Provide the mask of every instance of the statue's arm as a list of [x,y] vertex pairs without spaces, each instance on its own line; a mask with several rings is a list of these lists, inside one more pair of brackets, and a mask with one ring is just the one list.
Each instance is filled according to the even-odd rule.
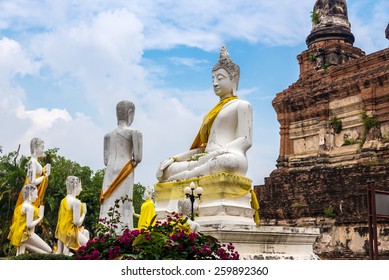
[[138,163],[141,162],[142,158],[143,144],[143,137],[140,131],[136,130],[134,130],[132,134],[133,146],[133,157],[134,161]]
[[104,160],[103,158],[104,162],[104,165],[107,166],[108,162],[109,155],[110,139],[109,134],[106,134],[104,137],[104,149],[103,154]]
[[24,208],[24,212],[26,213],[26,225],[28,229],[31,229],[35,227],[43,218],[43,214],[44,210],[43,206],[40,206],[39,211],[39,216],[35,221],[34,218],[34,207],[30,205]]
[[42,181],[44,177],[44,175],[40,176],[41,177],[36,178],[36,166],[38,163],[36,159],[31,159],[28,165],[28,174],[29,182],[30,184],[39,185]]
[[76,199],[73,203],[73,223],[77,226],[81,226],[84,220],[86,213],[86,205],[84,205],[85,209],[84,213],[81,216],[81,202],[77,200]]
[[246,151],[252,146],[253,121],[253,117],[252,108],[251,104],[247,102],[242,102],[238,104],[237,117],[237,138],[226,145],[227,149],[235,150],[236,149]]

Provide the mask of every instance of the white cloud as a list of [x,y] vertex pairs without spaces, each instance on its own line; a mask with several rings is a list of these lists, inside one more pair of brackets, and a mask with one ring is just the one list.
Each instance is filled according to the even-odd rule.
[[[144,135],[144,158],[136,173],[136,180],[149,185],[155,183],[155,171],[160,161],[189,147],[201,123],[202,117],[217,101],[210,87],[197,90],[174,87],[166,88],[163,78],[168,77],[169,69],[148,57],[151,62],[145,63],[144,52],[148,50],[166,50],[171,48],[194,47],[207,51],[217,51],[223,43],[233,40],[261,45],[278,46],[302,44],[311,30],[310,15],[314,1],[308,0],[253,1],[249,0],[233,1],[199,1],[195,0],[181,1],[144,0],[124,1],[115,0],[53,1],[0,1],[0,30],[9,36],[0,39],[0,108],[2,112],[0,119],[2,127],[7,133],[2,137],[0,145],[7,151],[15,150],[14,143],[20,143],[27,148],[31,137],[40,137],[44,139],[48,148],[60,147],[60,153],[80,163],[95,169],[102,167],[103,135],[116,127],[115,108],[117,101],[127,98],[136,104],[136,113],[133,127],[142,131]],[[388,17],[389,6],[384,0],[374,1],[373,8],[374,12],[370,20],[363,19],[362,7],[372,1],[350,1],[349,12],[352,30],[361,46],[369,51],[382,49],[383,23]],[[256,141],[249,153],[250,164],[249,175],[258,183],[274,166],[278,151],[279,142],[267,143],[268,139],[277,139],[278,135],[267,135],[261,123],[256,123],[258,130],[255,135]],[[56,83],[66,88],[66,84],[77,84],[76,93],[69,94],[69,102],[60,106],[51,106],[41,98],[40,90],[19,82],[16,78],[23,76],[49,83]],[[258,101],[258,111],[266,101],[271,107],[269,93],[258,93],[258,87],[239,88],[239,96]],[[173,55],[171,62],[194,69],[207,64],[206,60],[185,56]],[[90,113],[72,111],[73,104],[83,102],[82,107]],[[51,92],[54,99],[57,92]]]

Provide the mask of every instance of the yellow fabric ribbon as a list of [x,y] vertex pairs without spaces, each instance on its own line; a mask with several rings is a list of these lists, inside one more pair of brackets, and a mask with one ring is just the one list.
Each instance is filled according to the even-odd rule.
[[225,104],[226,104],[232,100],[237,99],[239,98],[236,96],[232,96],[224,99],[218,102],[218,104],[210,111],[208,113],[204,119],[199,131],[194,140],[190,149],[200,148],[201,147],[205,147],[208,141],[208,138],[214,121],[216,117]]
[[[48,183],[48,177],[46,176],[46,172],[44,167],[42,170],[42,174],[36,176],[36,178],[37,178],[43,175],[44,176],[43,179],[40,184],[37,185],[38,196],[37,200],[31,205],[38,207],[42,205],[43,205],[43,201],[47,187]],[[17,202],[16,203],[15,208],[22,204],[24,202],[22,194],[22,191],[20,191]],[[29,182],[28,176],[27,176],[23,185],[24,186],[30,183]]]
[[[58,213],[58,220],[56,229],[55,236],[58,240],[62,241],[64,245],[71,249],[76,250],[80,247],[78,240],[78,232],[79,228],[74,224],[73,219],[73,211],[69,207],[66,196],[61,202]],[[85,209],[84,208],[84,204],[81,204],[80,215],[84,214]]]
[[251,208],[255,210],[254,215],[254,220],[257,226],[261,225],[260,224],[260,219],[259,210],[260,208],[258,200],[256,195],[254,191],[255,190],[251,190]]
[[148,199],[146,199],[146,200],[141,206],[140,216],[138,222],[138,228],[141,229],[147,229],[150,225],[154,226],[156,222],[155,218],[152,224],[150,224],[152,220],[155,216],[156,215],[154,203],[152,200]]
[[102,204],[104,200],[105,199],[111,195],[123,181],[125,179],[133,172],[137,164],[131,160],[129,161],[128,161],[114,180],[105,192],[101,191],[100,200],[100,204]]
[[[20,205],[14,209],[13,220],[8,237],[12,245],[16,246],[20,246],[22,242],[26,241],[30,236],[30,232],[27,228],[26,221],[26,214],[22,212],[22,204]],[[34,215],[33,219],[39,218],[38,217],[39,213],[39,209],[38,208],[34,206]]]

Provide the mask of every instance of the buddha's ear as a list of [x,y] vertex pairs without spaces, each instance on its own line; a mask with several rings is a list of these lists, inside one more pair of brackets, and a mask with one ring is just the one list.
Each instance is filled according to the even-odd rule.
[[238,84],[239,80],[239,75],[235,75],[232,79],[233,83],[233,95],[237,95]]

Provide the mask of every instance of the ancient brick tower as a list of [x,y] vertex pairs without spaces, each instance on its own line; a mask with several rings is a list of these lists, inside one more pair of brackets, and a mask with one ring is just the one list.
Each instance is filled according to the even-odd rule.
[[[353,46],[354,40],[348,19],[346,1],[334,0],[317,0],[312,11],[312,30],[306,41],[308,49],[297,56],[300,67],[300,78],[287,89],[277,94],[272,103],[280,125],[280,148],[277,167],[265,181],[264,186],[255,186],[255,190],[260,201],[262,224],[310,226],[320,227],[321,235],[315,246],[316,253],[323,258],[364,258],[368,256],[368,240],[366,187],[368,183],[375,184],[377,189],[389,191],[389,48],[367,55],[361,50]],[[379,230],[380,254],[384,255],[389,253],[389,223],[380,223]]]

